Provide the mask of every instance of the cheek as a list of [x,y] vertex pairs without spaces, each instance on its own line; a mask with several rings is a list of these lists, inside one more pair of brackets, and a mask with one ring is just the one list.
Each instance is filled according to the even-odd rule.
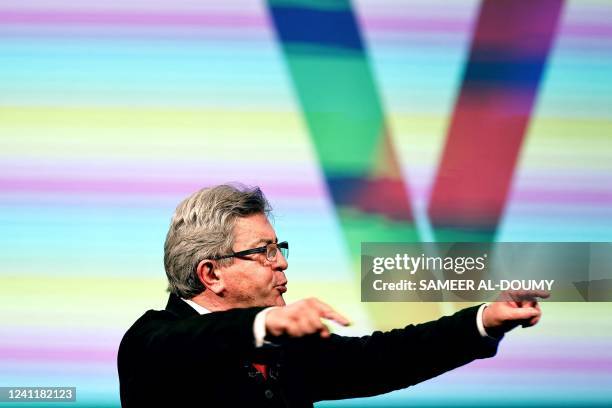
[[254,282],[253,277],[255,275],[248,273],[244,273],[242,271],[232,274],[231,279],[230,279],[225,282],[227,290],[232,293],[239,293],[243,294],[248,293],[253,291],[253,288],[257,286]]
[[252,271],[247,274],[241,275],[239,281],[236,283],[242,291],[253,293],[267,293],[270,289],[274,287],[274,283],[272,275],[266,271],[259,270],[257,271]]
[[243,269],[238,271],[234,271],[230,281],[227,282],[226,287],[231,293],[241,293],[242,295],[262,297],[260,296],[268,297],[272,292],[277,293],[276,289],[274,289],[276,282],[274,272],[266,268],[256,268],[252,269]]
[[262,277],[261,286],[266,288],[267,291],[275,286],[275,282],[274,275],[271,271],[270,273],[263,274]]
[[274,285],[274,272],[268,268],[264,267],[252,272],[251,278],[257,281],[260,286],[267,285]]

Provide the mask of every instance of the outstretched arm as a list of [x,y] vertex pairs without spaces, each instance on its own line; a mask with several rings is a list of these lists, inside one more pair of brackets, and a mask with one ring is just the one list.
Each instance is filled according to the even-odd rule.
[[359,338],[330,335],[321,318],[333,320],[345,326],[349,321],[329,306],[315,299],[301,301],[286,307],[271,310],[266,320],[268,334],[277,337],[302,338],[288,343],[288,347],[299,353],[300,364],[306,372],[309,391],[313,400],[348,398],[375,395],[406,387],[436,376],[478,358],[490,357],[496,354],[498,341],[506,332],[519,325],[526,327],[536,324],[542,315],[536,297],[548,297],[547,292],[504,292],[497,301],[487,306],[482,314],[482,323],[489,337],[483,337],[476,326],[478,307],[467,308],[451,316],[446,316],[438,320],[418,325],[412,325],[386,333],[376,332],[371,335]]

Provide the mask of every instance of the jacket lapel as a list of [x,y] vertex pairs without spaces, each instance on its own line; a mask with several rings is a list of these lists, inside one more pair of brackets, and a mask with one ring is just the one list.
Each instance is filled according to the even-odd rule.
[[180,318],[185,318],[198,315],[198,312],[185,302],[177,296],[173,294],[170,294],[165,310],[171,313]]

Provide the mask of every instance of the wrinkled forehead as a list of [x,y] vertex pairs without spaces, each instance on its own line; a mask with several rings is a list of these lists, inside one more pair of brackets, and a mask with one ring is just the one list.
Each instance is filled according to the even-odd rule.
[[240,217],[236,219],[233,227],[234,243],[234,249],[240,249],[251,248],[264,245],[273,242],[277,242],[277,237],[274,229],[267,217],[263,214],[254,214],[246,217]]

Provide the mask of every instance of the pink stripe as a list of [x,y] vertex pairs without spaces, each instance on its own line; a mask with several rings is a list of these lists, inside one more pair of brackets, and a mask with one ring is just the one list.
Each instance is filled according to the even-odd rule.
[[[388,32],[412,32],[416,33],[429,32],[452,33],[471,33],[475,20],[471,18],[456,19],[425,18],[385,15],[364,15],[361,20],[365,28],[375,31]],[[573,23],[569,22],[564,24],[559,27],[559,34],[579,36],[598,37],[612,37],[612,24],[592,23]]]
[[112,349],[89,349],[73,347],[69,349],[37,348],[0,347],[0,360],[5,361],[37,361],[76,362],[82,361],[95,362],[104,362],[115,361],[117,357],[116,350]]
[[399,31],[408,32],[467,32],[471,31],[473,24],[473,20],[469,18],[464,20],[454,19],[430,19],[390,16],[371,16],[365,15],[362,19],[364,27],[368,29],[380,31],[391,31],[395,32]]
[[119,40],[138,40],[191,41],[217,41],[230,42],[235,41],[241,43],[247,42],[254,47],[258,46],[257,41],[267,45],[269,41],[269,34],[259,27],[241,27],[238,31],[235,27],[230,29],[214,27],[198,27],[194,29],[185,29],[184,27],[166,28],[143,29],[139,27],[121,27],[116,26],[111,29],[104,26],[81,26],[77,28],[68,25],[58,26],[38,26],[34,29],[30,26],[8,25],[0,28],[0,36],[24,39],[36,39],[45,38],[45,40],[58,39],[68,39],[73,40],[77,37],[79,41],[104,39]]
[[[117,25],[158,26],[194,26],[237,27],[243,28],[254,27],[266,27],[270,24],[266,17],[253,14],[247,15],[193,12],[188,13],[170,12],[127,12],[89,11],[38,11],[16,10],[1,10],[0,15],[0,23],[9,24],[56,24],[60,25],[73,24]],[[365,29],[382,32],[404,32],[421,33],[425,32],[462,33],[471,32],[474,22],[472,18],[458,19],[431,19],[407,17],[373,15],[366,15],[361,20]],[[612,24],[575,24],[569,23],[560,27],[559,34],[594,37],[612,37]]]
[[574,36],[597,37],[612,37],[612,24],[567,24],[560,27],[558,35],[570,35]]
[[85,24],[108,25],[137,25],[141,26],[156,25],[171,26],[175,25],[184,26],[188,25],[203,26],[256,27],[264,27],[268,25],[267,19],[257,15],[217,14],[165,12],[161,13],[145,12],[116,12],[98,11],[94,12],[80,11],[64,11],[60,12],[50,11],[24,11],[0,10],[0,23],[9,24]]

